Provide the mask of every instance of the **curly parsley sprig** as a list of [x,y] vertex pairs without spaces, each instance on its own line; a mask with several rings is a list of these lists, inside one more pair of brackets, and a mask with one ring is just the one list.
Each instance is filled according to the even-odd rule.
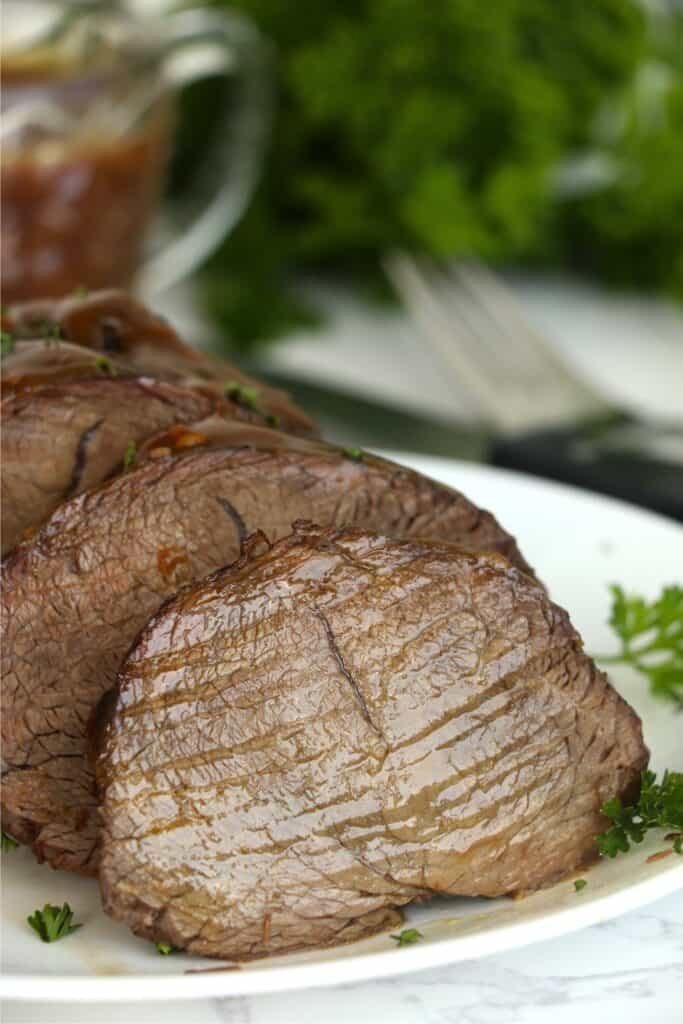
[[28,923],[38,935],[42,941],[48,943],[53,942],[70,934],[82,926],[73,922],[73,912],[68,903],[64,903],[62,907],[46,904],[42,910],[38,909],[27,918]]
[[676,853],[683,854],[683,772],[664,771],[661,782],[657,782],[656,774],[650,770],[642,772],[640,794],[636,805],[624,806],[620,798],[616,797],[604,804],[601,812],[614,823],[607,831],[596,837],[597,845],[602,855],[612,858],[621,852],[628,852],[632,843],[639,844],[651,828],[665,828],[672,832],[673,848]]
[[616,655],[598,656],[601,662],[629,664],[649,679],[651,692],[672,701],[683,711],[683,586],[673,585],[664,587],[659,597],[651,603],[638,594],[627,594],[621,586],[614,584],[610,588],[613,600],[609,622],[620,640],[621,650]]

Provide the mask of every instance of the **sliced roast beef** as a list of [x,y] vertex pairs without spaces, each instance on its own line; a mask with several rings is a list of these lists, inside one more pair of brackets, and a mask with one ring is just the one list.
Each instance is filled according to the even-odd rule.
[[[103,481],[120,467],[126,453],[159,430],[179,421],[201,420],[219,407],[228,416],[234,407],[210,392],[182,387],[144,377],[118,376],[121,371],[112,361],[64,343],[44,352],[42,360],[24,359],[24,373],[14,373],[12,366],[3,381],[0,442],[2,466],[1,480],[2,554],[14,547],[25,533],[43,522],[59,503]],[[37,349],[29,343],[19,343],[19,348]],[[25,353],[17,352],[19,362]]]
[[185,384],[202,384],[223,393],[233,402],[242,418],[255,422],[264,422],[296,434],[307,435],[317,433],[314,423],[284,392],[270,387],[244,374],[235,365],[212,357],[184,343],[166,321],[155,315],[125,292],[114,290],[106,290],[56,301],[40,300],[11,307],[2,322],[17,339],[52,339],[61,338],[110,358],[120,360],[137,373]]
[[98,377],[136,375],[135,368],[119,359],[115,360],[74,344],[50,338],[39,341],[18,340],[13,343],[11,353],[2,357],[2,374],[0,386],[3,397],[31,392],[69,380]]
[[467,553],[446,544],[388,540],[363,531],[322,531],[299,523],[296,535],[181,592],[147,626],[123,666],[98,768],[103,797],[100,878],[105,909],[140,935],[202,955],[240,959],[345,941],[396,924],[396,908],[431,894],[494,896],[545,886],[594,858],[604,800],[632,791],[647,760],[639,720],[585,653],[566,613],[549,601],[542,587],[498,555]]
[[18,546],[4,564],[2,627],[3,631],[2,808],[12,836],[32,845],[37,855],[57,867],[95,871],[96,804],[91,769],[84,758],[88,723],[97,701],[111,687],[125,652],[148,619],[180,585],[202,577],[235,559],[247,534],[260,527],[272,541],[289,533],[293,520],[314,515],[324,525],[356,524],[396,536],[444,538],[472,549],[490,548],[505,552],[523,568],[527,567],[515,544],[491,516],[454,491],[395,464],[272,431],[213,420],[201,430],[176,428],[148,445],[138,468],[61,505],[34,538]]

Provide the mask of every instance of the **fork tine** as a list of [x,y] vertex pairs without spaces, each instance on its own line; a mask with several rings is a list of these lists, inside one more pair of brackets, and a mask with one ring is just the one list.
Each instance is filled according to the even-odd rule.
[[453,317],[465,322],[470,332],[477,340],[476,354],[488,373],[509,391],[513,388],[527,394],[529,387],[529,379],[534,376],[534,364],[526,358],[526,353],[518,350],[517,339],[509,335],[492,316],[489,308],[462,282],[457,267],[444,274],[443,300],[448,306]]
[[499,429],[514,432],[528,422],[530,410],[551,404],[555,407],[561,402],[552,381],[540,374],[524,351],[519,352],[515,337],[507,337],[489,314],[488,308],[448,274],[440,289],[451,323],[458,323],[461,329],[458,341],[462,344],[462,336],[467,332],[470,356],[495,388],[495,408],[492,415]]
[[496,421],[496,395],[489,376],[483,371],[479,361],[471,355],[471,337],[460,320],[454,323],[442,298],[437,292],[434,281],[435,271],[428,271],[413,258],[399,252],[394,252],[384,258],[384,268],[407,310],[413,318],[425,338],[451,373],[453,382],[463,402],[477,419]]
[[555,350],[531,324],[516,297],[497,275],[481,264],[459,264],[454,269],[455,276],[464,286],[486,309],[491,319],[505,336],[514,338],[516,355],[521,359],[523,351],[527,360],[524,365],[527,372],[543,375],[549,380],[552,374],[556,388],[561,380],[563,386],[572,389],[584,399],[596,404],[604,405],[594,390],[575,373]]
[[386,268],[405,304],[424,336],[451,372],[453,382],[478,419],[486,421],[500,432],[514,434],[526,428],[534,402],[527,390],[525,378],[515,379],[503,364],[499,352],[499,331],[492,322],[488,328],[474,326],[482,310],[463,289],[455,286],[450,273],[424,261],[399,253],[386,260]]
[[484,267],[462,264],[445,271],[400,252],[385,260],[387,273],[428,341],[454,374],[454,382],[460,389],[467,388],[479,414],[504,433],[514,434],[539,426],[545,426],[607,411],[609,407],[589,387],[580,380],[528,322],[518,303],[504,284]]
[[529,322],[517,299],[503,282],[491,271],[480,265],[462,265],[455,268],[454,274],[461,282],[460,299],[465,288],[473,302],[488,316],[493,330],[497,336],[506,338],[513,363],[512,375],[519,389],[526,393],[525,401],[530,403],[525,413],[523,408],[519,410],[523,419],[549,424],[604,414],[611,410],[609,405],[571,369],[553,347]]
[[589,404],[580,385],[568,373],[556,372],[556,364],[549,355],[548,359],[541,343],[534,344],[529,341],[526,332],[507,322],[486,294],[475,292],[465,283],[458,267],[450,276],[450,306],[454,318],[463,317],[479,340],[478,354],[486,363],[493,378],[499,382],[502,398],[511,416],[523,424],[532,419],[551,422],[560,418],[573,418]]

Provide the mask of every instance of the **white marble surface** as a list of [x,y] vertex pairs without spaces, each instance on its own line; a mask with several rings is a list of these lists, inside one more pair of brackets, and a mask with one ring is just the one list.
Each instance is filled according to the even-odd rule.
[[123,1004],[116,1006],[23,1003],[5,1004],[2,1014],[3,1024],[65,1024],[120,1022],[132,1024],[334,1024],[390,1022],[394,1024],[557,1024],[648,1024],[679,1024],[683,1019],[683,892],[635,912],[559,939],[477,961],[376,982],[330,989],[187,1003]]
[[[393,1024],[566,1024],[645,1024],[681,1024],[683,1020],[683,897],[682,893],[628,915],[550,942],[448,968],[410,974],[400,978],[326,990],[186,1003],[92,1005],[17,1003],[3,1006],[3,1024],[115,1021],[175,1024],[338,1024],[389,1021]],[[538,325],[545,329],[571,361],[615,401],[647,413],[683,418],[683,317],[670,306],[600,294],[583,286],[560,281],[520,282],[518,288]],[[369,310],[347,296],[327,292],[322,297],[334,312],[334,319],[323,335],[298,334],[290,345],[274,349],[271,358],[280,369],[346,383],[410,406],[428,403],[446,413],[454,409],[453,395],[438,366],[425,353],[409,324],[397,313]],[[165,312],[190,325],[196,321],[181,292],[166,299]]]

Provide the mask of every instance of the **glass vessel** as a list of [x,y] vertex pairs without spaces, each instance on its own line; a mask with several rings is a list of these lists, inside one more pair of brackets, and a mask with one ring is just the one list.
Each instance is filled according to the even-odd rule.
[[[113,3],[3,0],[1,159],[3,303],[66,294],[80,287],[136,286],[146,293],[162,290],[188,273],[210,253],[237,222],[252,192],[259,169],[268,124],[269,102],[268,48],[250,22],[239,15],[217,10],[194,9],[155,18],[135,18]],[[165,172],[173,149],[175,97],[179,89],[199,78],[228,75],[234,86],[213,151],[206,158],[182,207],[162,200]]]

